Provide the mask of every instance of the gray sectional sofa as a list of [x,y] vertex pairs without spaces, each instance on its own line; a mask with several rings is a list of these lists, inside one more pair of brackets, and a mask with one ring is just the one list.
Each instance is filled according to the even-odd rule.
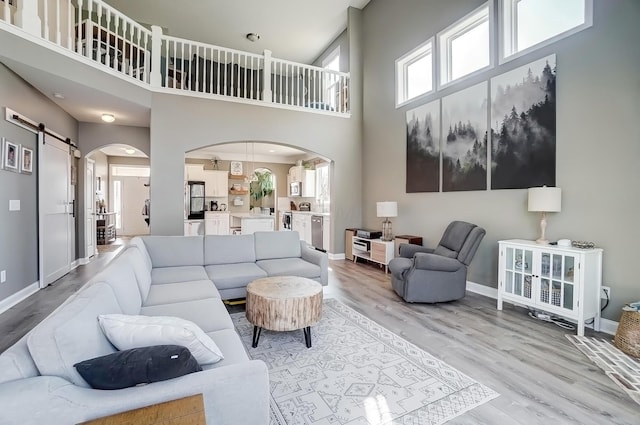
[[[258,232],[253,235],[177,237],[153,236],[137,238],[105,268],[24,337],[0,355],[0,424],[72,424],[132,409],[200,393],[204,395],[207,424],[267,424],[269,420],[269,379],[266,365],[260,360],[250,360],[222,300],[245,296],[247,284],[255,278],[280,275],[297,275],[314,279],[327,285],[327,255],[301,244],[297,232]],[[193,321],[215,342],[225,356],[221,362],[203,366],[203,371],[164,381],[118,390],[98,390],[90,388],[73,366],[77,362],[116,352],[99,327],[97,315],[111,313],[131,315],[174,316]]]

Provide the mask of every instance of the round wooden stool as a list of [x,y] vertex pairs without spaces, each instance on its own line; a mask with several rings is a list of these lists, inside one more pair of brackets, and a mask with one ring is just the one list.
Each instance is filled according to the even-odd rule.
[[323,293],[321,284],[310,279],[292,276],[278,276],[254,280],[247,286],[246,307],[246,316],[248,321],[254,325],[252,347],[257,347],[262,328],[274,331],[287,331],[303,329],[307,348],[311,348],[311,334],[310,327],[318,322],[321,316]]

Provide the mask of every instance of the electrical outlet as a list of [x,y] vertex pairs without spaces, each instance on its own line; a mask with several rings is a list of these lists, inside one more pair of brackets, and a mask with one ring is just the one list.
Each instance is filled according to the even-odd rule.
[[611,288],[607,286],[602,286],[601,289],[601,299],[611,299]]
[[0,283],[4,283],[6,280],[6,270],[2,270],[1,272],[0,270]]

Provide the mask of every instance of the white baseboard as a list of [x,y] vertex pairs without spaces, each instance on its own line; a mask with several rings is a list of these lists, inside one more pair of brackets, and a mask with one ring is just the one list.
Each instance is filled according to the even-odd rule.
[[77,260],[78,264],[81,265],[85,265],[89,263],[91,259],[90,257],[84,257],[86,258],[81,258]]
[[344,253],[340,253],[334,254],[332,253],[328,253],[328,258],[331,260],[345,260],[346,258]]
[[35,293],[39,291],[39,284],[40,283],[36,282],[0,301],[0,314],[4,312]]
[[[467,290],[474,293],[489,297],[493,299],[497,299],[498,292],[497,289],[476,283],[467,281]],[[615,335],[618,326],[618,322],[607,319],[601,318],[600,321],[600,332],[606,333],[611,335]],[[593,329],[593,325],[584,325],[588,328]]]
[[494,288],[469,281],[467,281],[467,290],[471,292],[475,293],[495,299],[497,299],[498,293],[497,288]]

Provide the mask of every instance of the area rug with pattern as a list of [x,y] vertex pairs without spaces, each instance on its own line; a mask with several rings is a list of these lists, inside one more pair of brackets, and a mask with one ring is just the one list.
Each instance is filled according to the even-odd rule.
[[498,396],[496,392],[477,382],[335,299],[326,299],[323,304],[322,320],[312,328],[312,348],[306,348],[302,330],[287,332],[263,331],[257,348],[251,348],[253,327],[246,319],[244,312],[231,314],[233,321],[251,358],[263,360],[269,368],[271,392],[271,425],[342,424],[441,424]]
[[640,359],[636,359],[626,354],[617,348],[610,342],[604,339],[583,336],[571,335],[565,335],[577,348],[599,367],[603,370],[606,375],[611,379],[636,402],[640,404]]

